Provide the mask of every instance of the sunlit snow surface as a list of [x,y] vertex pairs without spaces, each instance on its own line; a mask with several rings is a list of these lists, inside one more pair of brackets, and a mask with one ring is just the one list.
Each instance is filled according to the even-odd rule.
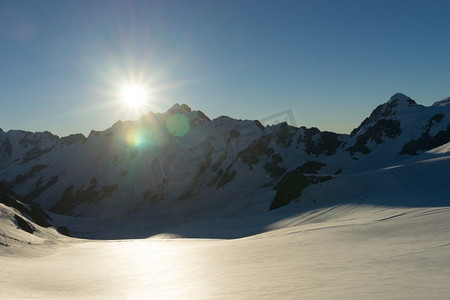
[[443,299],[448,297],[450,290],[450,207],[414,208],[390,208],[379,206],[342,205],[322,209],[285,219],[273,224],[263,233],[239,239],[190,239],[163,237],[134,240],[97,241],[75,239],[47,245],[26,246],[20,255],[8,253],[0,255],[0,298],[7,299],[230,299],[282,298],[299,299]]

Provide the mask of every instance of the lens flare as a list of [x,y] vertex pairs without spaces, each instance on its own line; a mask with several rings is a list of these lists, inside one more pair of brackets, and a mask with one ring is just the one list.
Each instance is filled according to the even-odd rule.
[[187,117],[181,114],[177,113],[175,113],[168,117],[166,123],[167,128],[170,134],[176,137],[178,137],[183,136],[189,132],[190,128],[190,123]]
[[126,134],[125,138],[126,142],[129,146],[138,147],[146,147],[151,146],[155,144],[155,138],[153,132],[149,131],[141,130],[131,130]]
[[126,136],[126,141],[128,145],[134,146],[138,146],[142,143],[142,139],[140,133],[138,132],[129,132]]

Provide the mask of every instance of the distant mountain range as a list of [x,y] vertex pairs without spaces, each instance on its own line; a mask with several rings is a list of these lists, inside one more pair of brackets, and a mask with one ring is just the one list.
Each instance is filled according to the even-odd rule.
[[61,138],[49,132],[0,131],[0,181],[4,190],[24,196],[16,201],[37,210],[39,205],[50,214],[44,218],[56,226],[65,225],[48,219],[56,215],[94,218],[107,221],[139,215],[150,219],[164,219],[168,224],[187,222],[204,218],[223,218],[252,215],[282,208],[298,211],[347,202],[362,202],[406,206],[450,204],[450,189],[447,178],[450,171],[449,159],[450,143],[450,97],[426,107],[399,92],[377,108],[349,135],[323,131],[316,128],[294,127],[284,123],[264,127],[259,121],[238,120],[223,116],[212,120],[200,111],[193,111],[186,105],[175,105],[165,113],[159,114],[150,113],[135,121],[118,122],[105,131],[92,131],[88,137],[76,134]]

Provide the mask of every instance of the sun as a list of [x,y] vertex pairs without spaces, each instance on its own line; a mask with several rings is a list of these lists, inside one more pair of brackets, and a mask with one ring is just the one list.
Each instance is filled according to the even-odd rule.
[[145,87],[135,84],[130,84],[122,87],[121,92],[121,99],[126,106],[132,109],[140,109],[144,107],[145,106],[148,99],[148,92]]

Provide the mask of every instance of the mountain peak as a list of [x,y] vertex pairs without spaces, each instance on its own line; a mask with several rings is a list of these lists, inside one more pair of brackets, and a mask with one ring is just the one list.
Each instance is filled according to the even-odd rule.
[[191,108],[188,105],[184,104],[179,105],[181,104],[175,103],[168,111],[168,112],[175,113],[182,113],[183,111],[187,112],[191,112]]
[[369,117],[364,120],[359,126],[352,131],[350,135],[352,136],[358,133],[363,127],[367,125],[375,122],[382,118],[389,117],[395,115],[398,111],[406,109],[412,107],[419,106],[416,102],[409,97],[401,93],[396,93],[385,103],[380,105],[373,110]]
[[409,97],[401,93],[396,93],[390,98],[388,102],[387,101],[388,106],[394,107],[403,108],[415,106],[417,105],[417,103]]
[[405,100],[412,99],[404,94],[400,93],[397,93],[393,95],[388,102],[389,103],[391,103],[397,100]]
[[188,106],[189,105],[176,103],[165,113],[162,115],[169,116],[175,114],[179,114],[183,115],[188,118],[191,123],[191,125],[198,124],[199,122],[208,121],[212,121],[201,111],[192,111],[190,107]]

